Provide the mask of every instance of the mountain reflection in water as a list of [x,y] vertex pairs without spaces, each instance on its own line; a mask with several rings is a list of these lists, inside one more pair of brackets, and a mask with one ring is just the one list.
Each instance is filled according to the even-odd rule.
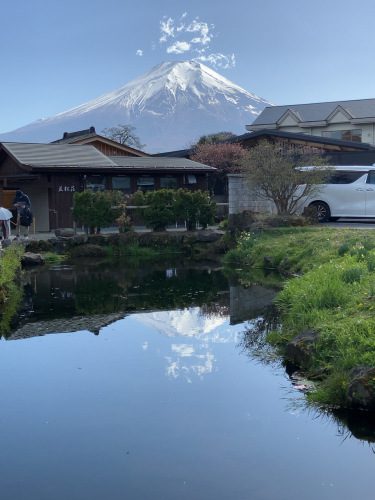
[[[24,288],[24,296],[21,314],[21,320],[11,332],[0,332],[9,339],[18,339],[52,333],[60,333],[86,330],[98,334],[102,328],[130,313],[143,312],[153,312],[148,320],[163,323],[165,318],[157,312],[200,307],[202,311],[200,322],[195,328],[202,328],[202,320],[208,328],[210,323],[221,320],[222,316],[230,316],[231,322],[236,323],[261,314],[271,301],[275,294],[273,290],[257,286],[244,289],[236,285],[229,286],[226,278],[220,270],[206,266],[205,268],[167,267],[160,265],[143,267],[87,263],[86,265],[56,266],[29,272]],[[184,321],[192,320],[190,314],[180,312],[175,326],[181,328]]]
[[[73,438],[79,441],[83,429],[88,429],[87,443],[100,428],[100,417],[107,423],[106,428],[118,427],[141,455],[136,475],[142,476],[149,454],[149,443],[156,441],[152,464],[159,463],[159,449],[165,450],[172,431],[178,444],[167,459],[177,478],[180,474],[174,458],[192,446],[191,442],[197,439],[197,448],[191,449],[184,471],[190,478],[200,476],[204,463],[190,459],[201,455],[216,464],[211,473],[222,486],[216,489],[215,498],[256,498],[249,485],[264,475],[257,488],[273,488],[268,483],[268,469],[290,461],[289,483],[295,476],[295,471],[302,459],[313,469],[310,456],[292,457],[299,451],[296,433],[303,436],[302,448],[317,446],[317,436],[324,435],[325,456],[341,456],[340,444],[358,440],[374,443],[375,427],[370,418],[307,407],[303,394],[293,389],[280,359],[266,341],[267,331],[280,327],[277,315],[270,305],[275,295],[275,290],[255,285],[244,288],[211,265],[193,267],[174,262],[139,266],[120,263],[81,263],[33,270],[26,274],[20,317],[3,336],[9,340],[35,339],[28,342],[3,342],[0,363],[4,378],[8,370],[23,370],[16,356],[9,361],[6,352],[24,353],[27,375],[36,378],[35,388],[51,377],[54,382],[50,397],[56,407],[55,422],[66,412],[74,429],[76,406],[82,415],[100,414],[96,423],[87,417]],[[4,405],[7,423],[13,406],[27,396],[17,384],[17,377]],[[186,498],[213,498],[211,490],[196,488]],[[335,496],[323,496],[320,484],[307,498],[345,498],[343,489]],[[166,497],[162,485],[157,482],[156,488],[160,498],[185,498],[181,491]],[[295,497],[284,484],[284,499],[303,498],[304,486]],[[246,485],[246,489],[232,497],[233,483]],[[280,498],[276,487],[259,498]],[[186,441],[173,426],[182,423]],[[250,481],[248,476],[249,464],[256,470]],[[34,360],[37,368],[27,372],[28,365]],[[226,473],[233,477],[231,487],[227,486]],[[117,411],[127,423],[122,429]],[[145,447],[144,456],[137,447],[140,441]],[[72,402],[72,408],[63,406],[64,399]],[[128,490],[129,498],[140,498],[133,492]],[[106,450],[108,435],[100,445]],[[38,411],[40,403],[34,407],[31,403],[31,411]],[[59,428],[64,435],[65,420]],[[13,459],[13,469],[17,470],[17,460]],[[285,449],[292,450],[285,460]],[[44,377],[37,378],[39,367]],[[157,441],[158,432],[166,433]],[[55,365],[62,371],[56,376]],[[59,390],[65,394],[60,402]],[[149,440],[143,444],[144,434]],[[81,464],[88,457],[83,454]],[[326,464],[321,474],[331,465]],[[361,455],[364,464],[368,461]]]

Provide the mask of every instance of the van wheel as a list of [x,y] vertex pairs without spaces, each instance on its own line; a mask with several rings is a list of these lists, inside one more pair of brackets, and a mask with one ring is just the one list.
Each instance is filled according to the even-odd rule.
[[331,216],[330,209],[328,205],[324,202],[319,201],[312,203],[310,206],[315,208],[317,215],[318,220],[320,223],[329,221]]

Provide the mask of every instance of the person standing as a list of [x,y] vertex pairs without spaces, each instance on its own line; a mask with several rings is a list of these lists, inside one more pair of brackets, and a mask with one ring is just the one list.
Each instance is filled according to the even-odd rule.
[[19,188],[16,192],[15,197],[13,201],[13,205],[17,210],[17,216],[16,237],[19,238],[22,225],[25,229],[25,238],[28,238],[29,232],[29,228],[32,223],[33,218],[31,210],[31,205],[30,198],[22,191]]

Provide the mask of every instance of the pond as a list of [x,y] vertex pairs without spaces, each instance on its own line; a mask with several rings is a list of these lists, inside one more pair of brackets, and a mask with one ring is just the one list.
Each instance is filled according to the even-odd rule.
[[156,264],[111,262],[66,264],[29,272],[26,277],[20,318],[0,343],[1,407],[0,416],[0,482],[1,500],[163,499],[270,500],[372,499],[375,485],[374,466],[375,423],[367,419],[309,409],[304,403],[304,395],[294,388],[285,370],[262,343],[264,321],[273,321],[269,307],[275,291],[259,286],[243,288],[211,264],[196,266],[173,261]]

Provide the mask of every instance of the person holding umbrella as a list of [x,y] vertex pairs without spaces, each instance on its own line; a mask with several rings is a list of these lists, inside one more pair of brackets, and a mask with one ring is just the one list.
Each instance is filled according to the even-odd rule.
[[12,217],[12,212],[7,209],[3,207],[0,207],[0,223],[2,235],[3,240],[8,240],[10,236],[11,231],[10,224],[10,220]]

